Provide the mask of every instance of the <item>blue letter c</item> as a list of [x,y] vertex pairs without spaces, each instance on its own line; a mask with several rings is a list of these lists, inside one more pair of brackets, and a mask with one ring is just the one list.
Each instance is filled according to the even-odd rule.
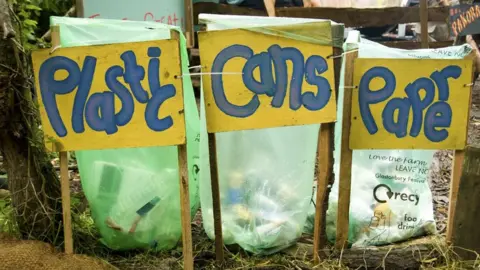
[[222,50],[215,58],[212,67],[212,80],[211,78],[213,96],[217,106],[221,111],[230,116],[241,118],[247,117],[255,113],[260,104],[257,94],[245,105],[241,106],[234,105],[228,101],[225,94],[225,90],[223,86],[223,78],[222,74],[214,74],[223,72],[225,64],[231,59],[237,57],[241,57],[247,60],[253,56],[253,51],[249,47],[241,45],[232,45]]

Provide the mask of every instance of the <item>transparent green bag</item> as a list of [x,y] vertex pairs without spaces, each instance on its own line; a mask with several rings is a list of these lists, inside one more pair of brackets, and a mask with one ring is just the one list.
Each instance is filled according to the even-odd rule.
[[[175,247],[181,236],[180,197],[178,159],[177,146],[158,147],[81,151],[76,152],[83,188],[90,205],[93,219],[102,236],[102,242],[110,248],[117,250],[140,248],[151,248],[157,250],[171,249]],[[59,25],[61,46],[66,47],[166,39],[170,38],[170,30],[180,31],[175,27],[156,23],[97,19],[93,20],[61,17],[52,17],[50,25]],[[199,158],[199,117],[190,77],[183,76],[184,101],[186,124],[188,171],[190,190],[191,213],[193,218],[199,206],[198,185],[197,179]],[[182,73],[188,73],[188,59],[185,39],[181,33]]]

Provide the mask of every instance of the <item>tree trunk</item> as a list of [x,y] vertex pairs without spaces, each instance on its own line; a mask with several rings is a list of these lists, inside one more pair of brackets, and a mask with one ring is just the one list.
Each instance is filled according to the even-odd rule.
[[6,0],[0,0],[0,52],[0,151],[8,177],[8,185],[11,192],[15,220],[22,238],[43,240],[58,244],[62,237],[61,220],[60,182],[51,164],[43,142],[43,135],[41,131],[38,111],[33,100],[33,85],[31,71],[28,58],[20,47],[21,42],[19,38],[15,38],[15,29],[20,29],[12,23],[11,11]]

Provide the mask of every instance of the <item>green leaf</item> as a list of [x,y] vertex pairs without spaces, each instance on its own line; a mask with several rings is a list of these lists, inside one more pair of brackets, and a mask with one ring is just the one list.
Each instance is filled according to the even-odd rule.
[[33,27],[37,26],[37,22],[33,20],[27,19],[23,21],[24,25],[29,26],[33,26]]
[[26,5],[25,8],[28,10],[35,10],[39,11],[43,10],[39,7],[35,5],[29,4],[30,5]]

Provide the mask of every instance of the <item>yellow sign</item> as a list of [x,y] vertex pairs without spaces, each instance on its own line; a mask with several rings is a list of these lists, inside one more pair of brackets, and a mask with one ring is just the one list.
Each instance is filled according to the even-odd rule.
[[[203,87],[206,107],[207,125],[208,133],[220,132],[322,123],[336,121],[336,110],[333,59],[329,57],[333,52],[332,47],[304,42],[296,40],[272,35],[268,35],[248,30],[226,30],[205,32],[199,34],[200,53],[201,63],[204,68]],[[329,27],[328,33],[332,33]]]
[[42,123],[47,147],[52,150],[58,151],[176,145],[185,144],[185,125],[184,121],[182,80],[174,77],[181,73],[179,45],[177,40],[164,40],[143,42],[68,48],[59,48],[50,55],[50,49],[35,51],[32,56]]
[[350,142],[350,149],[463,149],[466,144],[466,136],[471,93],[472,69],[472,60],[398,59],[356,59],[354,73],[354,85],[359,87],[353,90]]

